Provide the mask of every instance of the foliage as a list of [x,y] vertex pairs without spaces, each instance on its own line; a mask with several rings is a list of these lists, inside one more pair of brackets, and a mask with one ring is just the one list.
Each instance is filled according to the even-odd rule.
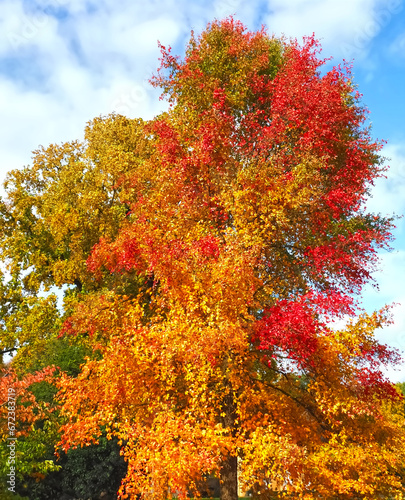
[[115,498],[122,479],[126,473],[126,465],[124,459],[120,455],[120,448],[115,440],[109,440],[102,438],[99,445],[69,450],[66,454],[62,453],[57,463],[61,469],[49,473],[40,481],[36,481],[34,477],[25,476],[24,481],[19,482],[18,489],[21,495],[26,495],[31,500],[52,500],[63,497],[72,498],[98,499],[104,494]]
[[[55,454],[55,445],[60,438],[59,428],[63,422],[55,397],[56,391],[54,375],[58,370],[45,369],[32,374],[28,371],[47,362],[58,360],[62,362],[59,368],[68,368],[67,374],[74,377],[80,370],[80,363],[84,361],[82,349],[67,339],[50,339],[46,345],[46,352],[30,358],[33,364],[26,367],[27,373],[18,379],[13,369],[5,370],[2,379],[2,394],[7,394],[6,386],[19,392],[15,396],[15,414],[19,434],[16,442],[17,458],[17,477],[14,491],[31,500],[53,500],[67,494],[71,498],[97,498],[103,493],[115,496],[126,470],[126,465],[116,441],[108,441],[104,437],[100,445],[69,450],[67,454],[63,453],[57,458]],[[3,423],[1,452],[3,468],[1,476],[5,485],[5,476],[9,471],[8,466],[9,450],[6,446],[8,437],[6,405],[1,419]],[[16,365],[21,368],[20,363]]]
[[22,497],[16,494],[14,494],[8,491],[6,492],[5,490],[4,492],[0,490],[0,500],[28,500],[27,497]]
[[[36,397],[35,390],[42,384],[49,384],[53,382],[54,368],[48,367],[34,374],[29,374],[19,379],[13,369],[4,369],[0,381],[0,396],[1,400],[0,413],[1,468],[0,474],[4,481],[10,470],[10,460],[15,464],[16,476],[19,480],[25,475],[30,475],[35,478],[40,478],[49,471],[57,470],[58,466],[51,460],[47,460],[44,456],[49,446],[49,438],[55,442],[58,437],[59,426],[54,417],[55,406]],[[10,439],[15,440],[14,447],[14,457],[10,459]]]
[[[86,261],[94,244],[102,237],[114,237],[128,212],[122,192],[127,172],[138,164],[142,155],[147,155],[147,147],[141,147],[142,142],[139,138],[142,122],[113,116],[105,120],[96,119],[88,125],[85,135],[86,147],[77,141],[59,146],[53,145],[35,151],[33,166],[10,172],[5,183],[7,199],[0,203],[1,226],[0,235],[0,255],[7,268],[7,273],[2,278],[0,289],[1,326],[0,347],[3,351],[19,349],[19,356],[23,362],[27,361],[32,353],[46,349],[47,340],[60,334],[61,316],[56,295],[48,293],[58,288],[63,289],[66,301],[64,305],[65,313],[69,312],[74,302],[80,300],[80,294],[101,289],[105,286],[120,293],[138,294],[139,285],[137,279],[127,280],[107,274],[103,282],[95,280],[93,274],[86,268]],[[99,160],[109,154],[111,161],[101,167]],[[46,297],[40,295],[47,291]]]
[[[209,473],[221,476],[221,500],[236,500],[236,476],[239,458],[241,481],[262,498],[278,494],[295,494],[304,499],[402,497],[404,429],[403,399],[382,374],[382,366],[399,360],[396,352],[377,342],[373,332],[390,321],[388,308],[371,315],[360,313],[354,297],[370,279],[377,260],[377,250],[389,246],[392,220],[366,213],[363,207],[373,181],[384,172],[379,155],[381,144],[372,140],[365,125],[366,110],[361,106],[348,67],[324,71],[317,42],[309,37],[301,47],[297,42],[271,37],[263,30],[250,34],[239,22],[229,19],[211,23],[199,37],[192,36],[183,61],[162,46],[161,67],[152,81],[170,102],[169,110],[147,123],[114,115],[90,122],[84,143],[74,142],[37,151],[31,168],[11,173],[7,182],[8,198],[2,205],[2,251],[11,278],[3,282],[1,305],[4,309],[2,343],[5,348],[21,346],[20,361],[26,359],[40,337],[37,318],[46,310],[45,346],[54,346],[59,335],[76,335],[78,347],[92,351],[79,373],[62,374],[59,394],[65,419],[60,445],[68,454],[73,447],[104,443],[104,437],[118,440],[129,469],[120,489],[121,498],[185,496]],[[54,286],[65,287],[64,312],[59,313],[51,297],[40,298],[39,291]],[[330,323],[348,314],[352,319],[344,330],[335,331]]]
[[[86,356],[98,357],[93,340],[86,335],[61,338],[60,334],[63,321],[87,293],[100,293],[104,289],[137,296],[143,282],[135,277],[116,277],[107,273],[104,280],[96,280],[86,267],[86,260],[93,246],[101,236],[114,235],[129,210],[120,198],[122,187],[117,181],[138,162],[137,139],[142,122],[114,116],[107,119],[96,119],[88,125],[85,136],[86,148],[77,141],[59,146],[52,145],[35,152],[33,166],[9,173],[5,186],[7,197],[0,205],[2,223],[0,233],[0,255],[6,267],[0,286],[0,348],[3,353],[16,351],[11,364],[20,379],[51,365],[73,377],[77,375]],[[61,494],[61,483],[73,481],[76,472],[68,459],[57,464],[63,471],[49,473],[50,468],[41,470],[41,477],[32,475],[37,463],[55,464],[54,446],[59,439],[58,429],[63,421],[57,411],[53,416],[53,420],[40,429],[32,429],[18,447],[34,446],[28,454],[23,451],[26,467],[22,468],[19,483],[24,493],[29,484],[30,496],[56,497]],[[39,385],[34,390],[37,404],[47,403],[55,405],[55,385]],[[114,158],[107,167],[99,168],[99,160],[109,146],[109,155]],[[99,467],[101,458],[96,447],[92,447],[94,457],[91,461]],[[106,456],[105,481],[113,486],[114,482],[107,472],[108,460]],[[82,450],[83,456],[87,456],[89,450]],[[142,154],[147,154],[146,149],[142,147]],[[64,295],[62,308],[60,296]],[[75,456],[80,456],[80,449]]]

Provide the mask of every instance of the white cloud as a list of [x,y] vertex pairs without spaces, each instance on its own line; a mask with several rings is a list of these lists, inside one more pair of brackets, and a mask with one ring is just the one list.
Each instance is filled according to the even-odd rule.
[[[243,7],[241,0],[216,0],[214,3],[214,8],[213,10],[215,18],[220,19],[236,14],[236,12],[240,12]],[[246,24],[249,21],[244,17]]]
[[[81,138],[85,123],[96,116],[113,112],[150,118],[167,106],[158,100],[158,94],[147,82],[158,65],[158,37],[165,44],[174,44],[186,29],[173,16],[177,13],[172,8],[169,14],[162,13],[174,5],[167,1],[161,15],[152,21],[140,4],[129,3],[120,13],[112,2],[107,3],[104,10],[92,10],[83,2],[65,4],[60,0],[37,3],[44,11],[24,10],[21,2],[5,2],[0,23],[3,28],[3,37],[0,41],[0,56],[4,56],[3,74],[0,78],[0,102],[3,133],[0,137],[0,167],[3,178],[7,171],[29,164],[32,152],[39,145]],[[57,8],[64,5],[69,8],[70,17],[59,19],[52,14],[51,8]],[[7,70],[7,63],[16,68],[15,72]]]
[[389,51],[395,58],[399,58],[403,60],[405,59],[405,33],[400,33],[391,44],[389,48]]
[[380,308],[387,304],[397,303],[405,305],[405,290],[403,284],[403,279],[405,276],[405,250],[393,251],[389,253],[385,252],[380,254],[379,270],[374,273],[375,282],[377,286],[367,285],[364,290],[363,297],[369,311]]
[[11,1],[3,1],[0,12],[0,55],[8,54],[11,48],[10,41],[10,35],[17,31],[20,23],[20,19],[24,16],[24,12],[21,3]]
[[0,54],[17,57],[25,51],[38,51],[46,53],[55,52],[58,47],[49,43],[55,41],[55,35],[58,25],[58,21],[52,15],[42,11],[36,12],[27,12],[20,2],[14,2],[10,5],[7,1],[4,9],[2,5],[1,23],[2,29],[0,41]]
[[[382,155],[388,159],[384,162],[390,167],[386,174],[386,178],[382,177],[377,179],[371,191],[371,195],[366,204],[367,211],[389,215],[395,214],[401,216],[405,213],[405,145],[401,144],[390,143],[383,148]],[[404,219],[399,219],[397,223],[396,237],[403,236],[405,227]]]
[[52,142],[55,128],[59,125],[63,130],[67,127],[63,123],[63,111],[59,103],[54,99],[34,91],[22,91],[7,80],[1,79],[0,84],[0,93],[1,119],[3,123],[3,128],[0,140],[1,162],[0,166],[3,174],[8,170],[21,167],[29,162],[32,150],[42,143]]
[[391,0],[387,1],[379,0],[342,0],[338,3],[334,0],[283,0],[270,0],[268,4],[269,12],[266,22],[270,30],[278,34],[283,33],[297,38],[310,35],[314,32],[316,37],[321,40],[325,57],[332,56],[337,59],[343,58],[350,60],[354,58],[358,59],[364,56],[369,49],[370,43],[390,22],[395,15],[402,9],[402,0]]
[[[404,248],[405,238],[405,222],[403,218],[396,221],[397,229],[393,232],[397,239],[393,243],[393,247],[401,249],[390,253],[380,252],[379,271],[373,274],[379,288],[366,287],[363,294],[363,301],[369,311],[380,308],[387,304],[397,303],[392,312],[394,323],[377,334],[381,341],[399,349],[405,352],[405,291],[404,287],[405,271],[405,252]],[[373,212],[388,216],[394,213],[401,216],[405,211],[405,147],[400,144],[389,144],[384,147],[383,155],[387,157],[387,162],[390,166],[387,177],[378,179],[372,190],[372,196],[366,204],[367,210]],[[405,366],[401,366],[399,372],[390,369],[386,372],[392,381],[405,380]]]

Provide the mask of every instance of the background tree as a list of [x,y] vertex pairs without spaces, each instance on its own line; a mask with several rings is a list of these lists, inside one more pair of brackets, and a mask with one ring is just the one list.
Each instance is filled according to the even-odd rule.
[[0,347],[5,353],[19,348],[19,357],[26,357],[26,345],[37,351],[42,348],[38,344],[47,337],[58,335],[60,328],[60,314],[55,296],[39,298],[39,291],[48,292],[57,288],[65,290],[67,303],[64,309],[69,310],[69,301],[79,300],[80,294],[103,289],[103,285],[120,293],[129,285],[128,293],[135,293],[139,284],[135,278],[125,284],[119,277],[107,275],[104,282],[96,281],[86,267],[86,261],[94,244],[102,237],[114,237],[129,210],[121,194],[126,181],[127,172],[134,169],[140,160],[140,152],[148,156],[148,149],[141,139],[142,120],[128,120],[123,117],[112,116],[105,119],[96,119],[88,125],[85,134],[85,145],[76,141],[58,146],[52,145],[34,152],[33,166],[10,172],[5,183],[7,198],[1,204],[1,258],[7,267],[7,276],[3,278],[0,292],[1,326]]
[[[0,346],[3,354],[17,352],[11,363],[17,380],[22,380],[50,365],[54,365],[71,377],[77,376],[86,356],[94,357],[93,342],[88,336],[59,338],[64,316],[68,315],[73,305],[90,292],[96,295],[103,289],[137,294],[143,281],[106,275],[104,282],[95,280],[86,268],[86,260],[94,243],[103,235],[114,234],[129,210],[120,199],[121,183],[125,185],[125,171],[138,161],[134,144],[142,124],[140,120],[127,120],[123,117],[112,116],[104,119],[96,119],[88,125],[85,136],[86,148],[78,142],[38,149],[34,154],[34,161],[31,167],[9,173],[5,187],[8,196],[0,205],[2,219],[0,252],[5,269],[0,288]],[[72,490],[72,484],[79,473],[74,465],[80,458],[81,450],[61,455],[61,460],[56,462],[54,446],[59,439],[58,430],[62,422],[59,412],[54,412],[49,422],[29,431],[19,446],[36,446],[36,451],[21,458],[27,467],[20,468],[19,491],[33,499],[54,498],[63,494],[63,489]],[[117,444],[111,442],[101,450],[94,446],[81,453],[88,461],[88,478],[98,467],[104,467],[104,491],[101,481],[97,487],[94,481],[88,481],[88,488],[85,493],[76,491],[75,495],[96,496],[110,488],[117,489],[122,478],[116,469],[110,471],[112,454],[118,466],[124,471]],[[38,404],[57,404],[54,398],[56,387],[47,385],[36,396]],[[106,155],[115,159],[103,170],[98,167],[99,161]],[[53,465],[34,472],[36,463]],[[62,464],[62,470],[53,470]]]

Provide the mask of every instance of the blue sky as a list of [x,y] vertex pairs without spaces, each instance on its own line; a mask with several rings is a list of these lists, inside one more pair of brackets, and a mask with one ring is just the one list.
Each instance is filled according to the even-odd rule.
[[[192,29],[198,33],[213,19],[233,15],[253,30],[265,25],[270,33],[299,38],[314,33],[321,41],[325,58],[332,56],[336,65],[344,59],[353,62],[353,74],[366,106],[370,109],[373,137],[388,141],[383,153],[391,167],[388,178],[377,182],[368,209],[385,214],[405,214],[405,0],[198,0],[146,0],[142,2],[129,0],[0,0],[0,180],[4,179],[7,171],[30,164],[32,151],[39,146],[81,138],[85,124],[91,119],[114,111],[132,117],[150,118],[165,109],[165,103],[158,100],[158,93],[149,86],[148,80],[157,67],[159,54],[157,41],[172,46],[175,53],[182,55]],[[367,286],[363,295],[363,306],[369,311],[390,303],[405,304],[405,223],[403,219],[398,221],[393,252],[381,254],[380,269],[375,275],[379,290]],[[382,341],[405,351],[405,307],[398,304],[394,310],[395,324],[378,334]],[[388,373],[393,381],[405,380],[405,369]]]

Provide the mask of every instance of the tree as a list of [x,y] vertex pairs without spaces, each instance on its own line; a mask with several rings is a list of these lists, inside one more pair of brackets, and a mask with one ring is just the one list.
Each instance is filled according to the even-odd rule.
[[[48,187],[27,193],[26,185],[35,186],[35,176],[29,168],[22,179],[13,173],[12,200],[6,208],[13,263],[25,262],[25,269],[34,269],[26,283],[80,284],[66,299],[61,333],[80,335],[95,351],[76,378],[63,376],[59,394],[68,423],[63,427],[62,449],[97,443],[103,432],[119,441],[129,469],[119,492],[122,498],[186,496],[206,473],[221,476],[221,500],[236,500],[238,459],[241,467],[240,480],[262,497],[290,492],[306,498],[365,498],[401,494],[404,424],[402,398],[381,373],[381,365],[397,361],[397,354],[375,340],[373,331],[389,321],[388,310],[356,317],[357,306],[354,297],[371,278],[377,249],[389,245],[392,220],[364,212],[363,206],[373,180],[384,172],[378,153],[382,145],[372,140],[364,124],[365,114],[347,68],[335,68],[322,74],[317,42],[311,37],[302,44],[268,36],[264,30],[250,34],[239,22],[231,19],[210,24],[199,37],[192,37],[183,61],[162,46],[161,66],[153,82],[169,100],[171,109],[149,122],[132,121],[116,116],[95,120],[85,143],[73,148],[53,146],[34,160],[34,172],[51,172]],[[349,313],[353,319],[343,331],[332,330],[329,322]],[[44,246],[28,248],[29,227],[40,232]],[[71,191],[75,194],[67,212],[56,207]],[[112,203],[104,189],[110,171],[114,172],[107,193],[115,192]],[[12,225],[11,214],[25,213],[23,223]],[[21,265],[12,266],[21,281]],[[71,229],[58,232],[63,220]],[[65,179],[75,179],[65,192]],[[20,206],[37,207],[24,212]]]
[[[48,446],[48,440],[50,436],[57,440],[59,425],[55,425],[54,413],[56,409],[53,405],[38,398],[35,393],[41,384],[52,384],[55,368],[49,367],[35,373],[19,378],[12,368],[2,370],[0,381],[0,442],[1,466],[0,473],[6,490],[16,493],[18,485],[15,478],[19,479],[27,473],[38,479],[49,471],[57,470],[58,466],[51,460],[45,460],[44,451]],[[7,484],[11,466],[15,471],[12,484]]]
[[[140,143],[136,139],[141,121],[129,121],[123,117],[93,120],[86,129],[86,149],[78,142],[38,149],[35,153],[33,166],[9,173],[5,187],[8,197],[0,203],[1,218],[0,245],[1,258],[6,267],[0,286],[0,347],[3,353],[16,353],[11,363],[16,380],[24,380],[49,365],[54,365],[71,377],[76,376],[86,356],[98,356],[93,349],[94,338],[73,336],[60,339],[59,335],[64,318],[86,293],[100,293],[101,289],[114,290],[118,293],[138,294],[142,283],[135,278],[131,279],[106,275],[104,282],[95,280],[85,266],[92,247],[102,235],[114,234],[128,210],[119,198],[121,188],[115,183],[137,159],[134,143]],[[105,482],[112,487],[117,479],[116,469],[111,470],[111,456],[115,452],[117,465],[121,459],[115,442],[108,445],[109,455],[96,447],[61,455],[60,461],[56,462],[54,445],[60,438],[58,431],[62,421],[54,398],[54,386],[36,395],[36,404],[52,403],[55,408],[51,420],[44,427],[35,422],[17,446],[24,466],[19,468],[20,474],[18,484],[21,492],[33,498],[54,498],[62,493],[61,486],[70,489],[77,470],[74,464],[83,456],[95,470],[103,466]],[[98,159],[104,155],[114,156],[115,160],[102,170],[98,166]],[[96,488],[96,481],[88,481],[87,496],[95,495],[102,482]],[[36,465],[49,464],[38,472]],[[64,295],[63,309],[60,304],[60,295]],[[88,478],[93,473],[88,462]],[[59,287],[59,297],[53,292]]]
[[86,269],[86,261],[94,244],[103,236],[113,237],[126,215],[125,199],[120,198],[126,175],[140,161],[138,149],[143,156],[149,154],[138,133],[143,129],[141,120],[128,120],[123,117],[112,117],[106,120],[96,119],[87,126],[85,135],[86,147],[78,141],[57,146],[42,147],[35,152],[33,166],[9,172],[5,184],[7,199],[0,203],[1,226],[0,237],[1,260],[7,265],[8,276],[2,276],[0,291],[1,323],[0,349],[5,352],[19,351],[19,357],[26,359],[33,350],[42,349],[41,345],[48,337],[58,335],[60,328],[60,312],[57,306],[56,296],[40,297],[39,292],[46,292],[55,287],[64,289],[66,297],[65,311],[69,310],[69,301],[79,300],[80,294],[101,289],[105,286],[109,289],[120,288],[128,293],[135,293],[139,285],[134,278],[126,291],[122,278],[106,276],[107,283],[96,282],[93,275]]
[[[116,498],[116,493],[123,478],[126,474],[126,464],[120,453],[120,448],[115,440],[108,440],[104,437],[100,439],[100,444],[82,448],[71,449],[65,454],[61,454],[57,462],[58,470],[48,472],[40,481],[32,476],[24,476],[23,480],[18,481],[16,489],[19,493],[30,500],[53,500],[57,498],[63,498],[67,500],[82,498],[97,500],[101,498],[109,499]],[[49,443],[53,451],[55,441]],[[51,453],[50,459],[55,458]]]

